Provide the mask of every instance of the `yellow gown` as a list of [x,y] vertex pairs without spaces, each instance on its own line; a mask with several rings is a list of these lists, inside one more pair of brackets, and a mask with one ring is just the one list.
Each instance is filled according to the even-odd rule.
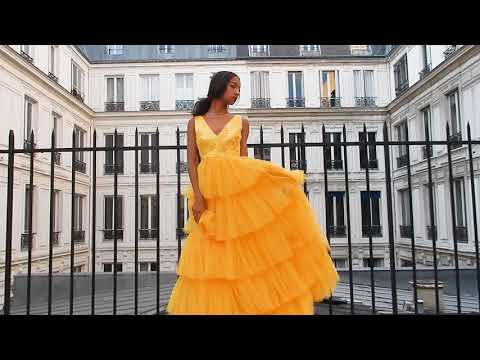
[[198,115],[195,119],[196,140],[201,159],[198,168],[199,189],[208,204],[197,225],[191,209],[195,198],[190,184],[184,193],[188,199],[189,217],[183,230],[188,234],[176,270],[178,277],[166,309],[168,314],[208,314],[223,315],[313,314],[313,303],[330,297],[339,279],[338,274],[329,255],[329,244],[303,191],[304,172],[300,170],[287,170],[268,161],[240,156],[240,146],[242,123],[241,116],[234,116],[217,136],[202,117]]

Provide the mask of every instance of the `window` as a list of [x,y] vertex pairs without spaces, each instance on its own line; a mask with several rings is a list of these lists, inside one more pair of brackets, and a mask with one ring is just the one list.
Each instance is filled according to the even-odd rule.
[[[264,147],[263,150],[263,160],[270,161],[271,161],[271,148],[269,147]],[[262,159],[261,153],[262,155],[262,149],[258,147],[255,147],[254,150],[254,158],[257,159]]]
[[[371,221],[372,236],[376,237],[382,236],[380,221],[380,201],[381,191],[370,191],[370,196],[367,191],[361,191],[361,200],[362,222],[362,237],[368,237],[368,231],[369,217]],[[369,215],[368,208],[370,204],[370,213]]]
[[[117,151],[117,157],[116,161],[117,165],[117,173],[123,174],[124,153],[121,149],[124,145],[124,138],[123,134],[117,134],[117,147],[120,147]],[[105,150],[105,163],[104,174],[113,174],[115,166],[114,165],[114,156],[115,152],[112,148],[112,150]],[[105,147],[114,147],[114,134],[105,134]]]
[[148,110],[159,111],[160,83],[159,79],[159,75],[140,75],[141,85],[141,110]]
[[53,246],[58,246],[59,244],[59,234],[61,231],[61,216],[62,212],[61,207],[61,194],[59,190],[54,190],[53,195],[54,196],[52,205],[54,214],[52,227],[54,232],[53,241]]
[[384,267],[384,259],[382,258],[373,258],[373,264],[371,264],[370,259],[371,258],[364,258],[363,261],[363,266],[367,268],[369,268],[374,267],[372,268],[379,267]]
[[[378,163],[376,149],[376,145],[367,145],[368,149],[368,167],[374,169],[378,169]],[[360,165],[361,169],[367,169],[367,155],[365,147],[360,146]],[[368,141],[373,143],[376,139],[376,132],[367,132]],[[359,133],[359,142],[366,141],[365,134],[363,131]]]
[[73,271],[75,273],[81,273],[83,270],[83,265],[78,265],[80,266],[74,266]]
[[320,78],[321,100],[321,107],[331,107],[340,106],[340,100],[339,83],[338,71],[332,71],[320,71]]
[[420,78],[421,78],[427,74],[431,69],[432,64],[430,63],[432,62],[431,57],[431,46],[429,45],[421,45],[422,66],[423,66],[422,72],[420,74]]
[[57,50],[58,46],[54,45],[50,45],[49,48],[49,77],[56,81],[58,81],[57,72],[57,58],[58,60],[57,54]]
[[114,196],[110,196],[105,196],[104,217],[104,240],[112,240],[114,237],[114,229],[116,224],[117,232],[117,239],[123,239],[123,196],[117,196],[117,203],[115,208],[114,203]]
[[346,258],[333,258],[334,263],[335,267],[335,268],[342,269],[348,268],[348,259]]
[[325,145],[325,158],[324,160],[326,164],[327,169],[332,169],[339,170],[343,169],[343,163],[341,151],[341,144],[340,146],[341,138],[341,132],[326,132],[324,142],[327,144],[333,144],[333,146],[329,145]]
[[149,263],[147,262],[143,262],[139,263],[139,271],[141,272],[145,272],[150,270],[148,270],[149,268]]
[[[398,145],[398,151],[399,155],[397,158],[397,167],[399,168],[407,165],[408,160],[407,155],[407,145],[403,144],[405,145]],[[406,136],[407,130],[407,119],[404,119],[400,124],[395,127],[396,128],[397,136],[398,141],[405,141],[407,140]]]
[[405,238],[410,238],[412,234],[411,223],[410,218],[411,214],[410,209],[410,202],[408,188],[403,190],[399,190],[399,195],[401,211],[400,232],[400,237]]
[[427,239],[433,240],[433,233],[436,232],[436,226],[434,226],[437,217],[436,212],[436,196],[435,187],[433,183],[431,187],[432,193],[432,198],[433,220],[433,224],[431,220],[430,209],[429,186],[428,184],[424,184],[423,187],[424,191],[423,192],[424,200],[425,208],[424,206],[425,212],[426,225],[427,235]]
[[34,112],[36,115],[36,101],[26,96],[25,97],[24,122],[24,148],[30,151],[31,147],[35,147],[35,143],[31,143],[31,135],[34,130]]
[[289,97],[287,100],[287,107],[305,107],[305,102],[303,88],[303,73],[300,71],[289,71],[288,74],[288,91]]
[[376,106],[376,100],[374,86],[374,77],[373,70],[353,70],[354,80],[354,88],[355,106]]
[[193,107],[194,102],[193,87],[193,74],[189,73],[183,74],[176,74],[176,110],[185,111],[190,111]]
[[208,48],[208,52],[213,53],[221,53],[227,50],[227,48],[223,45],[209,45]]
[[106,107],[105,111],[124,111],[124,81],[123,77],[107,77],[107,100]]
[[84,95],[84,89],[85,77],[84,72],[73,60],[72,63],[72,94],[78,98],[83,101]]
[[21,45],[21,50],[20,52],[22,56],[23,57],[28,61],[32,63],[33,63],[33,45]]
[[[290,146],[289,149],[290,165],[290,169],[294,170],[295,169],[300,169],[306,171],[306,167],[305,148],[300,146]],[[305,133],[299,132],[296,133],[292,131],[289,135],[289,143],[293,145],[305,142]]]
[[171,54],[175,52],[175,46],[173,45],[158,45],[158,52],[162,54]]
[[[421,118],[423,122],[423,136],[424,140],[432,141],[433,139],[432,130],[431,113],[430,106],[427,106],[420,111],[421,113]],[[426,159],[428,157],[432,157],[432,146],[430,145],[423,145],[422,148],[423,155],[423,159]]]
[[326,212],[327,228],[328,232],[331,237],[345,237],[346,233],[345,231],[346,229],[344,219],[344,199],[345,191],[331,191],[326,194],[327,196]]
[[[103,266],[104,272],[113,272],[113,263],[103,263]],[[116,268],[117,272],[122,272],[123,270],[123,264],[117,262],[117,266]]]
[[106,45],[106,53],[109,55],[122,55],[123,53],[123,45]]
[[85,233],[83,227],[83,215],[85,196],[78,194],[74,194],[74,225],[73,223],[74,229],[74,242],[83,242],[85,238]]
[[395,88],[396,96],[398,96],[408,89],[409,86],[408,81],[408,74],[407,53],[394,65],[394,74]]
[[[84,151],[79,150],[75,152],[75,158],[74,162],[75,170],[84,173],[86,173],[86,165],[84,161]],[[85,142],[85,136],[86,132],[82,129],[76,126],[75,127],[75,146],[78,148],[84,148]]]
[[249,45],[249,55],[252,56],[262,56],[269,55],[269,45]]
[[369,45],[350,45],[351,54],[354,55],[370,55],[371,53],[371,46]]
[[[146,149],[142,149],[140,156],[140,173],[151,173],[156,172],[158,165],[158,150],[150,149],[152,150]],[[158,144],[158,139],[156,133],[150,134],[152,133],[141,133],[140,135],[141,147],[155,146],[159,145]]]
[[301,45],[300,47],[300,51],[302,54],[307,53],[320,53],[320,45]]
[[447,95],[448,103],[448,107],[450,134],[452,140],[456,139],[461,140],[461,135],[462,131],[461,126],[460,112],[459,99],[459,94],[457,89]]
[[251,73],[252,103],[252,108],[270,108],[269,71],[255,71]]
[[456,237],[458,242],[467,243],[468,241],[467,233],[466,212],[466,208],[464,180],[463,178],[454,179],[454,201],[455,205]]
[[157,237],[158,214],[156,201],[157,199],[156,195],[140,195],[140,239],[152,239]]

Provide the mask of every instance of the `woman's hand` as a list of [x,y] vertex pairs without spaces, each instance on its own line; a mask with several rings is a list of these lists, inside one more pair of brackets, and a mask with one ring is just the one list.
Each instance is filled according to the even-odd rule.
[[206,209],[206,202],[203,196],[195,196],[195,198],[194,202],[192,206],[193,215],[196,222],[198,223],[200,218],[202,214]]

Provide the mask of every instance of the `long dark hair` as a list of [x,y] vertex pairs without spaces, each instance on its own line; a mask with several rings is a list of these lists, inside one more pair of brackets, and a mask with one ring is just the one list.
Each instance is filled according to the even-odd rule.
[[226,90],[228,84],[233,77],[238,77],[238,75],[232,72],[228,71],[221,71],[214,74],[211,79],[208,92],[207,97],[199,99],[194,105],[192,112],[193,116],[204,115],[208,111],[211,105],[213,99],[217,99],[221,98],[224,94]]

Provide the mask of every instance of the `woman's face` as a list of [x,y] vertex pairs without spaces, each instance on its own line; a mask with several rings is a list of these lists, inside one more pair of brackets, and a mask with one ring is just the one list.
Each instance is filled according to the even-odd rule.
[[230,80],[228,84],[223,97],[226,102],[230,105],[234,104],[237,100],[240,95],[240,86],[241,88],[240,80],[237,76],[233,76]]

